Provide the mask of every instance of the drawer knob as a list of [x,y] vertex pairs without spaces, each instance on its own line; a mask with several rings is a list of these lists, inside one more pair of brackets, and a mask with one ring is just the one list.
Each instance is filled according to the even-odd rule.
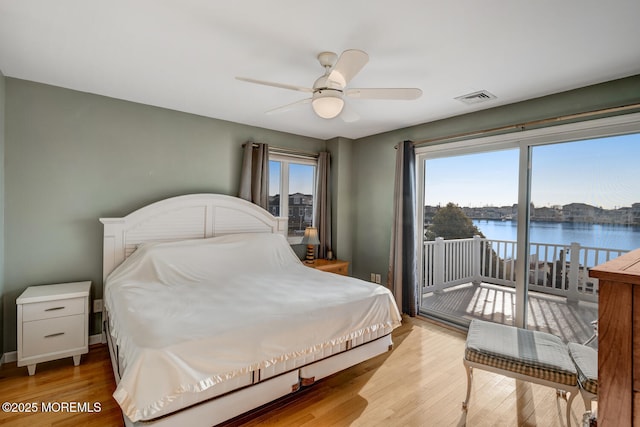
[[53,311],[65,309],[65,306],[60,306],[58,307],[54,307],[45,309],[45,311]]
[[44,338],[49,338],[63,335],[66,333],[62,332],[57,332],[59,333],[55,333],[44,336]]

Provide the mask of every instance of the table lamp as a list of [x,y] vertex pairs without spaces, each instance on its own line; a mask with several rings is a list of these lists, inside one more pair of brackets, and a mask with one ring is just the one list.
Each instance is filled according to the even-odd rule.
[[301,243],[307,245],[306,257],[304,262],[310,264],[314,263],[315,255],[315,250],[314,246],[320,244],[317,228],[313,227],[307,227],[306,229]]

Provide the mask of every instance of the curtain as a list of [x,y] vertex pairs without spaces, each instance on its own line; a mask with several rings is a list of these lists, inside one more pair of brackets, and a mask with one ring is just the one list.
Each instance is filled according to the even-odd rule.
[[269,152],[268,145],[261,143],[256,144],[248,142],[244,145],[244,149],[240,184],[239,197],[254,203],[268,210],[268,198]]
[[331,210],[330,177],[330,152],[320,152],[318,157],[316,187],[316,207],[314,213],[314,224],[317,226],[320,243],[317,256],[319,258],[326,258],[328,250],[331,250],[332,243],[331,238]]
[[412,141],[405,141],[397,146],[394,198],[394,210],[388,278],[387,282],[389,288],[395,296],[398,307],[401,307],[402,312],[414,317],[418,311],[417,288],[417,239],[416,216],[416,188],[415,151]]

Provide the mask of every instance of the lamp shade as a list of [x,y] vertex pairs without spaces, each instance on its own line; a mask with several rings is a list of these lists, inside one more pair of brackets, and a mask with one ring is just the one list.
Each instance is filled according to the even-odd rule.
[[301,243],[307,245],[319,245],[320,243],[318,236],[318,232],[317,228],[313,227],[306,227],[305,232]]
[[344,100],[339,95],[337,96],[330,91],[326,91],[323,93],[315,93],[312,102],[312,107],[316,114],[322,118],[329,119],[336,117],[342,111],[344,104]]

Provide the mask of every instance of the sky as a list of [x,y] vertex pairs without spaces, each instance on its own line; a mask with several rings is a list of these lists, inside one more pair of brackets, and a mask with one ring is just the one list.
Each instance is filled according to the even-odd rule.
[[[535,207],[563,205],[575,202],[584,203],[608,209],[627,207],[640,201],[640,134],[633,134],[573,142],[538,146],[533,148],[532,163],[531,200]],[[425,204],[433,206],[453,202],[463,207],[508,206],[517,203],[518,175],[518,149],[426,160]],[[313,182],[313,171],[311,166],[290,164],[290,193],[299,192],[310,195]],[[280,170],[279,163],[270,162],[270,194],[278,194]]]
[[[314,180],[314,166],[290,163],[289,164],[289,193],[292,194],[298,192],[305,194],[311,194]],[[279,162],[271,161],[269,167],[269,194],[272,195],[279,194],[279,186],[281,170],[281,166]]]
[[[635,134],[534,147],[532,153],[531,200],[535,207],[562,205],[574,202],[584,203],[608,209],[630,206],[640,201],[640,134]],[[425,167],[425,204],[434,206],[453,202],[463,207],[503,206],[517,203],[518,172],[518,149],[428,160]]]

